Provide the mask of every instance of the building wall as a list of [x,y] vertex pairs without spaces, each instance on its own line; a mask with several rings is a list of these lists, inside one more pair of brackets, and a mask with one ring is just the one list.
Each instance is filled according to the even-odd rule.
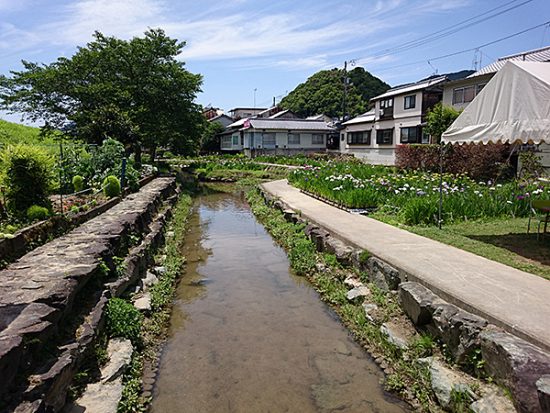
[[470,86],[474,86],[483,85],[487,83],[495,74],[486,74],[488,75],[477,76],[473,78],[469,78],[454,82],[449,83],[444,85],[443,94],[443,99],[442,101],[443,105],[453,107],[458,110],[462,110],[467,107],[470,102],[458,103],[453,104],[453,96],[454,90],[458,88],[462,88]]
[[[300,144],[288,144],[288,131],[282,131],[266,130],[265,133],[275,133],[275,147],[271,148],[272,150],[277,148],[282,149],[326,149],[326,143],[327,135],[326,131],[313,132],[292,132],[300,135]],[[250,148],[251,136],[254,135],[253,147],[257,149],[265,149],[262,140],[262,131],[254,130],[247,130],[244,135],[244,148]],[[318,134],[323,134],[323,142],[318,144],[312,143],[313,134]]]

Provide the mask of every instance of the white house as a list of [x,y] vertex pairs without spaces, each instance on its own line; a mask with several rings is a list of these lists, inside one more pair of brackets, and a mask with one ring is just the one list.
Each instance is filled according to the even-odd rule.
[[258,118],[242,119],[230,125],[227,131],[221,134],[221,151],[242,152],[250,156],[267,153],[278,154],[290,154],[310,152],[325,152],[328,138],[336,133],[335,129],[329,126],[323,121],[296,119],[277,118]]
[[393,88],[371,100],[374,104],[374,109],[362,115],[344,123],[345,129],[340,144],[340,152],[350,153],[372,164],[395,165],[395,149],[397,145],[415,143],[429,143],[429,136],[423,133],[422,128],[427,111],[442,99],[442,84],[447,81],[447,77],[443,75],[428,78],[418,82]]

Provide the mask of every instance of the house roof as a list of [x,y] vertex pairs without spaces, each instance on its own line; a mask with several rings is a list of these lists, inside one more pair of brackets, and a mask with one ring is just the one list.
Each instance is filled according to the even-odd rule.
[[242,118],[233,123],[228,125],[227,127],[228,129],[231,128],[242,127],[244,124],[248,119],[249,118]]
[[295,130],[328,131],[333,131],[334,129],[330,127],[323,121],[293,119],[270,119],[252,118],[248,120],[251,128],[260,129],[274,129]]
[[341,124],[346,126],[354,124],[358,124],[362,123],[373,122],[375,121],[375,110],[373,109],[367,112],[360,115],[350,120],[343,123]]
[[207,120],[210,122],[212,122],[222,118],[226,118],[230,120],[232,120],[234,119],[227,115],[222,113],[223,114],[219,114]]
[[273,115],[269,116],[269,118],[274,119],[278,118],[290,112],[291,111],[287,109],[279,112]]
[[445,75],[427,79],[414,83],[404,85],[390,89],[386,92],[371,99],[373,101],[395,96],[420,90],[439,84],[447,80],[447,77]]
[[483,75],[495,73],[499,71],[503,67],[507,61],[520,61],[543,62],[550,62],[550,46],[546,46],[546,47],[503,57],[500,58],[493,63],[484,67],[478,71],[467,77],[472,78]]

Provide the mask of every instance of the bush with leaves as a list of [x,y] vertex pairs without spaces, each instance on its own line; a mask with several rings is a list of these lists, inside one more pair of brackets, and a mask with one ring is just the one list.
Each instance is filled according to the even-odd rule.
[[53,172],[54,160],[48,153],[39,147],[27,145],[16,145],[14,146],[8,146],[2,153],[0,157],[0,162],[2,170],[2,181],[5,188],[5,193],[8,209],[13,213],[17,215],[23,215],[29,207],[36,205],[48,207],[49,203],[48,197],[51,193],[53,182]]
[[47,219],[50,214],[49,210],[46,208],[41,206],[35,205],[33,205],[27,209],[26,215],[30,222],[31,221],[43,220]]
[[130,340],[135,344],[140,343],[140,338],[143,316],[132,304],[120,298],[112,298],[107,302],[106,317],[107,315],[106,323],[107,333],[109,337],[122,337]]
[[103,190],[105,195],[110,198],[113,198],[120,195],[121,191],[121,187],[120,182],[117,177],[110,175],[105,178],[103,182]]
[[75,192],[81,192],[84,188],[84,179],[83,177],[79,175],[75,175],[72,179],[73,188]]

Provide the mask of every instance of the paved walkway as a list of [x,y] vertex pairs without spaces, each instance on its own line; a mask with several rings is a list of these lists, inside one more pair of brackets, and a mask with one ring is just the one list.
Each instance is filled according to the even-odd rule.
[[466,310],[482,316],[508,331],[550,351],[550,281],[421,236],[400,229],[364,216],[354,215],[329,205],[304,194],[288,184],[286,179],[263,184],[265,190],[282,200],[292,209],[301,211],[302,216],[326,229],[341,239],[369,252],[408,274],[411,281],[416,281],[426,286],[446,300]]

